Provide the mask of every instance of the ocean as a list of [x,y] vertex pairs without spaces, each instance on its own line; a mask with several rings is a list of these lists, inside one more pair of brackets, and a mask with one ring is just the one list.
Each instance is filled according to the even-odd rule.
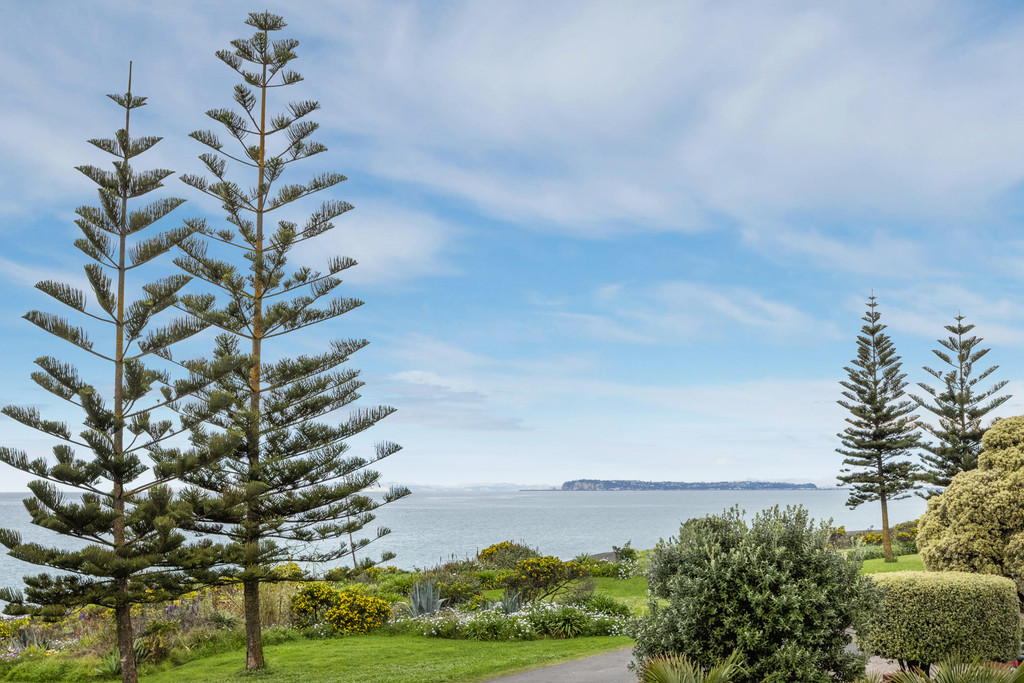
[[[848,492],[838,489],[812,490],[700,491],[595,491],[419,492],[380,508],[373,526],[388,526],[392,532],[364,549],[373,556],[386,549],[398,554],[390,563],[405,569],[429,567],[453,557],[470,557],[486,546],[506,539],[526,543],[546,554],[568,559],[582,553],[607,552],[630,541],[634,549],[652,548],[659,539],[675,535],[683,521],[737,505],[750,516],[773,505],[803,505],[815,519],[832,519],[835,526],[844,525],[851,530],[881,527],[878,503],[866,504],[852,511],[844,507]],[[27,493],[0,493],[0,525],[20,531],[25,541],[60,547],[73,547],[73,540],[32,525],[21,501]],[[19,587],[22,575],[39,573],[42,568],[15,560],[0,553],[0,587]],[[889,503],[890,524],[917,518],[927,507],[919,497]]]

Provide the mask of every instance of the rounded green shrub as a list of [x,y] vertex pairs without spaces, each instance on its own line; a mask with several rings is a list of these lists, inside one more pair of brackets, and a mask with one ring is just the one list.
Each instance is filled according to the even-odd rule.
[[858,641],[879,656],[923,667],[953,657],[1006,661],[1018,654],[1021,641],[1020,607],[1014,582],[1003,577],[957,572],[894,572],[875,575],[872,579],[884,590],[881,605],[864,630],[859,631]]
[[825,683],[852,681],[864,673],[865,657],[845,650],[851,639],[846,630],[863,624],[878,597],[878,590],[868,578],[859,574],[861,563],[829,547],[830,524],[815,525],[801,507],[773,508],[758,514],[748,526],[736,507],[720,515],[691,519],[682,525],[678,537],[659,542],[652,553],[647,574],[650,590],[649,613],[635,621],[632,634],[637,643],[633,654],[641,664],[658,655],[675,653],[686,657],[707,670],[737,650],[743,653],[749,667],[735,679],[743,682],[769,680],[790,683]]

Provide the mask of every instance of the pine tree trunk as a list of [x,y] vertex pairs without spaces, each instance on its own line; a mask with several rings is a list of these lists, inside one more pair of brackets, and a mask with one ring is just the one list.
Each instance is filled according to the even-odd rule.
[[265,667],[261,627],[259,584],[259,580],[247,580],[243,582],[246,637],[246,670],[259,670]]
[[[115,608],[116,632],[118,649],[120,654],[121,674],[122,683],[138,683],[138,678],[134,647],[134,635],[131,618],[131,605],[126,602],[119,602]],[[119,593],[128,594],[128,579],[118,579],[116,585]]]
[[[265,193],[260,190],[255,218],[256,227],[254,263],[255,267],[254,278],[251,360],[253,364],[250,377],[250,409],[252,413],[252,425],[247,437],[250,480],[258,469],[260,460],[261,414],[261,346],[263,331],[263,225]],[[259,670],[265,667],[262,637],[258,580],[244,580],[244,607],[246,627],[246,670]],[[267,68],[264,64],[261,92],[261,107],[259,137],[259,171],[258,188],[262,188],[265,178],[266,114]],[[249,535],[247,542],[259,545],[259,511],[257,501],[253,499],[248,502],[247,521],[250,527],[257,530]]]
[[893,554],[888,517],[887,504],[887,496],[883,492],[880,497],[882,516],[882,534],[884,562],[897,562]]

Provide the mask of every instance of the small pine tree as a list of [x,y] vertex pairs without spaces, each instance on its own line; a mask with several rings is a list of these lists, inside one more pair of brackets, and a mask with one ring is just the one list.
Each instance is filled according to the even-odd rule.
[[887,327],[881,323],[874,295],[869,298],[865,322],[857,339],[857,356],[845,370],[849,380],[840,382],[844,399],[836,401],[852,414],[845,419],[849,425],[839,437],[843,446],[836,451],[845,456],[838,481],[852,488],[847,504],[851,509],[867,502],[880,501],[884,555],[887,562],[895,561],[892,551],[887,505],[891,501],[907,497],[908,492],[918,487],[915,478],[917,467],[907,457],[919,444],[920,436],[916,426],[913,401],[903,399],[907,383],[901,369],[901,359],[895,352],[891,339],[882,332]]
[[[24,451],[0,447],[0,461],[39,478],[28,485],[34,496],[24,501],[34,524],[81,541],[73,551],[23,542],[18,531],[0,529],[0,542],[19,560],[56,569],[62,573],[25,577],[26,591],[0,590],[8,614],[29,614],[61,619],[70,608],[94,604],[114,609],[123,682],[137,681],[131,606],[170,599],[190,589],[181,569],[206,566],[217,557],[210,542],[189,542],[177,528],[190,524],[191,508],[175,496],[167,484],[187,471],[208,466],[233,445],[229,437],[205,438],[206,448],[184,452],[166,445],[175,435],[188,432],[222,406],[187,402],[237,361],[226,358],[217,368],[204,361],[181,363],[189,372],[188,378],[172,381],[168,373],[144,365],[155,357],[171,360],[169,346],[204,329],[203,322],[188,318],[145,331],[154,316],[174,305],[177,293],[191,278],[179,273],[140,287],[141,298],[129,302],[129,274],[187,239],[195,230],[184,226],[140,240],[139,233],[167,215],[185,200],[175,198],[163,199],[130,211],[130,200],[160,188],[171,170],[134,171],[129,161],[159,142],[160,137],[130,137],[131,113],[147,99],[132,94],[130,68],[127,93],[108,96],[125,111],[125,124],[112,138],[88,141],[116,158],[113,173],[90,165],[77,168],[99,186],[100,207],[78,207],[76,223],[84,235],[74,244],[93,261],[84,267],[99,310],[87,310],[85,293],[64,283],[43,280],[35,287],[112,332],[110,348],[101,348],[89,338],[86,329],[52,313],[30,311],[24,318],[110,365],[113,372],[101,382],[113,384],[112,406],[106,403],[95,386],[82,379],[75,368],[52,357],[39,357],[32,379],[46,391],[84,411],[83,430],[75,435],[64,422],[43,419],[35,408],[5,406],[2,413],[63,442],[53,447],[55,465],[43,458],[30,460]],[[181,424],[157,418],[159,410],[179,409]],[[58,486],[82,492],[80,501],[67,498]],[[91,452],[91,457],[77,458],[74,446]],[[147,452],[153,466],[144,464],[139,454]]]
[[936,417],[938,425],[919,421],[919,426],[934,437],[938,442],[922,444],[925,469],[919,479],[933,487],[924,492],[924,497],[929,497],[944,490],[957,473],[977,468],[984,430],[982,420],[986,415],[1010,399],[1011,395],[993,396],[1006,386],[1007,380],[998,381],[986,390],[976,393],[976,385],[990,376],[999,366],[992,366],[973,376],[974,365],[991,350],[977,348],[983,338],[968,335],[976,325],[963,325],[964,316],[958,314],[953,325],[943,326],[950,334],[949,338],[936,340],[946,350],[934,349],[933,353],[951,369],[947,371],[927,367],[922,368],[941,383],[941,389],[935,389],[922,382],[917,385],[928,394],[927,398],[911,395],[912,400]]
[[[320,106],[313,100],[294,101],[280,114],[268,113],[269,90],[299,82],[303,77],[289,68],[299,41],[269,37],[286,26],[282,18],[266,12],[250,14],[246,23],[257,30],[251,38],[231,41],[233,48],[216,54],[245,81],[234,88],[234,100],[242,110],[215,109],[207,112],[239,145],[239,152],[229,153],[213,131],[196,131],[191,136],[211,150],[199,156],[213,179],[189,174],[181,178],[186,184],[223,202],[228,228],[213,230],[196,223],[207,239],[186,241],[177,263],[186,271],[226,293],[227,303],[219,309],[212,293],[182,296],[183,306],[202,321],[221,329],[216,357],[234,355],[241,344],[253,363],[249,371],[233,373],[220,387],[236,395],[236,402],[213,423],[244,434],[243,440],[221,466],[191,477],[193,502],[205,511],[212,524],[198,526],[196,530],[226,534],[233,554],[225,573],[243,584],[246,631],[246,668],[264,668],[259,605],[260,584],[284,579],[273,567],[284,560],[324,563],[350,557],[356,569],[375,564],[368,556],[357,561],[356,552],[390,531],[381,526],[371,539],[353,537],[374,519],[373,510],[410,493],[403,487],[393,488],[376,498],[362,492],[378,484],[380,475],[367,466],[400,450],[396,443],[380,442],[368,459],[349,455],[346,439],[364,431],[394,411],[389,406],[355,410],[338,425],[319,421],[356,400],[361,383],[356,370],[340,368],[366,340],[336,340],[324,354],[281,358],[293,345],[278,342],[280,336],[334,319],[363,303],[353,298],[326,298],[342,283],[338,273],[356,264],[351,258],[331,257],[323,274],[304,266],[286,273],[287,254],[295,245],[334,229],[332,220],[353,207],[343,201],[326,201],[303,224],[281,219],[273,229],[268,223],[280,208],[346,180],[340,173],[323,173],[304,183],[274,187],[290,164],[325,151],[327,147],[310,139],[319,126],[306,118]],[[245,270],[212,256],[211,242],[220,250],[240,250]],[[229,160],[249,174],[250,190],[226,177]],[[269,144],[284,137],[274,153]],[[200,495],[200,489],[220,495]],[[277,542],[294,542],[288,549]],[[382,561],[395,556],[384,552]]]

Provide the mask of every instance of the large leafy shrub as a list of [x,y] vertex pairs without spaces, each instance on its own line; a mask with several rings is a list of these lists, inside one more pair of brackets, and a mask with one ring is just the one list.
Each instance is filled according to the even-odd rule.
[[829,547],[830,525],[815,525],[802,507],[775,508],[759,513],[748,527],[736,507],[721,514],[690,520],[682,525],[678,537],[657,543],[647,573],[651,595],[649,614],[636,621],[633,634],[637,642],[634,653],[640,663],[657,655],[675,653],[688,657],[702,667],[710,669],[738,649],[749,664],[736,681],[784,681],[788,683],[851,681],[864,672],[865,657],[845,650],[851,639],[846,630],[864,622],[879,593],[867,577],[859,575],[860,564]]
[[927,511],[920,521],[917,541],[923,561],[928,570],[962,571],[1006,576],[1017,581],[1018,591],[1024,591],[1024,415],[997,421],[984,435],[982,440],[983,450],[978,459],[978,469],[957,474],[943,493],[929,498]]
[[954,656],[977,657],[1005,662],[1018,654],[1021,641],[1020,607],[1014,582],[1002,577],[956,572],[894,572],[874,575],[874,581],[883,588],[884,595],[880,608],[871,619],[867,628],[860,631],[859,639],[875,653],[886,658],[902,660],[909,665],[927,665]]

